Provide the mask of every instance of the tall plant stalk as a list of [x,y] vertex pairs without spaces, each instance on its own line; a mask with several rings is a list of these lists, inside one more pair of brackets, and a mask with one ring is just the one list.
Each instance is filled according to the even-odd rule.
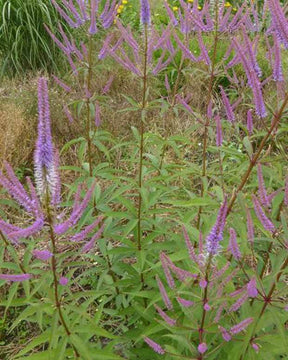
[[88,149],[89,174],[91,178],[93,176],[92,159],[92,140],[90,136],[91,128],[91,117],[90,104],[90,100],[91,84],[93,72],[92,70],[93,64],[93,58],[92,54],[93,50],[93,44],[92,37],[93,36],[89,35],[88,57],[88,70],[86,80],[86,89],[87,91],[86,108],[87,115],[86,120],[86,137]]
[[[50,207],[50,201],[48,192],[47,190],[46,199],[46,210],[47,220],[49,228],[49,232],[51,243],[51,247],[53,255],[51,258],[51,269],[53,276],[54,299],[57,312],[58,312],[59,318],[67,336],[70,337],[71,331],[65,319],[64,318],[61,306],[61,301],[60,301],[58,288],[59,280],[57,274],[57,266],[56,257],[57,253],[56,238],[53,227],[53,219]],[[79,354],[77,350],[73,344],[71,344],[73,348],[76,360],[80,358]]]
[[[214,41],[213,52],[211,62],[211,71],[208,88],[207,103],[208,107],[212,99],[212,94],[215,75],[216,58],[219,39],[218,29],[219,23],[219,0],[215,0],[215,4],[214,8],[215,14],[215,22]],[[206,120],[204,124],[203,146],[202,159],[202,177],[203,179],[206,175],[207,148],[208,144],[208,131],[210,123],[210,120],[208,116],[206,116]],[[197,227],[199,230],[200,224],[202,210],[202,207],[200,206],[198,211],[197,222]],[[201,197],[205,196],[204,195],[204,185],[202,181],[201,186]]]
[[[139,162],[138,188],[138,207],[137,216],[138,220],[137,231],[137,245],[138,251],[142,251],[142,221],[141,216],[142,218],[142,189],[143,181],[142,177],[143,169],[143,164],[144,142],[144,127],[146,116],[147,94],[148,78],[147,74],[148,60],[148,25],[144,23],[144,52],[143,75],[143,90],[142,99],[141,114],[140,137]],[[144,286],[144,279],[142,271],[141,273],[141,279],[142,289]]]

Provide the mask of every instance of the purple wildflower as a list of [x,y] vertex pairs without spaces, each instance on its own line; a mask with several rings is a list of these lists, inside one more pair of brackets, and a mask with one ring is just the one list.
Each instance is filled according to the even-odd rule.
[[233,122],[235,121],[235,115],[234,113],[228,97],[225,92],[222,86],[219,86],[220,88],[222,100],[224,105],[227,118],[228,121]]
[[259,195],[261,203],[264,207],[269,207],[270,205],[269,198],[268,200],[267,192],[265,186],[262,170],[262,167],[260,163],[258,163],[257,169],[257,173],[259,189]]
[[206,249],[209,255],[216,255],[219,250],[220,245],[219,244],[221,240],[222,242],[223,236],[223,231],[225,226],[227,209],[227,199],[225,198],[224,202],[220,208],[215,224],[208,235],[206,239]]
[[219,307],[216,313],[216,315],[213,321],[214,323],[218,323],[219,322],[223,311],[226,305],[226,304],[225,300]]
[[176,321],[177,320],[173,319],[166,314],[160,307],[155,304],[154,305],[154,306],[158,313],[167,324],[171,326],[175,326],[176,325]]
[[257,216],[259,220],[262,224],[264,228],[272,233],[274,232],[275,228],[274,224],[268,219],[263,210],[260,204],[255,195],[252,195],[252,200],[254,205],[254,209]]
[[88,31],[90,35],[94,35],[97,31],[96,18],[96,14],[99,1],[97,0],[91,0],[91,7],[90,22],[90,26]]
[[56,187],[59,180],[59,175],[55,160],[55,153],[52,142],[50,118],[47,80],[44,78],[40,78],[38,82],[38,110],[39,114],[38,121],[38,136],[34,159],[36,188],[40,196],[44,196],[47,191],[49,191],[52,198],[56,190]]
[[238,310],[245,302],[248,298],[248,294],[246,292],[242,297],[237,300],[229,309],[229,312],[234,312]]
[[253,298],[257,297],[258,293],[256,281],[255,277],[252,277],[248,284],[247,285],[247,292],[248,296]]
[[44,261],[48,260],[49,259],[53,256],[53,253],[49,252],[51,251],[45,250],[33,250],[32,253],[36,258],[41,260]]
[[232,228],[230,228],[230,235],[229,244],[228,248],[233,256],[237,261],[240,260],[241,256],[241,253],[238,246],[236,237],[236,233],[234,229]]
[[70,124],[73,123],[74,120],[70,111],[67,105],[64,105],[63,110],[65,114],[68,119]]
[[256,352],[257,354],[259,351],[259,345],[255,343],[252,343],[251,345],[252,347]]
[[203,342],[204,343],[200,343],[198,346],[198,350],[200,354],[204,354],[207,350],[208,349],[207,344]]
[[100,228],[87,244],[84,245],[81,251],[83,253],[89,252],[93,247],[95,243],[95,241],[99,239],[102,234],[104,230],[104,223]]
[[282,67],[281,54],[281,48],[276,35],[274,32],[274,55],[273,74],[273,79],[276,81],[284,81],[283,71]]
[[193,301],[184,299],[180,297],[177,297],[176,299],[180,305],[182,305],[184,307],[190,307],[194,305],[194,302]]
[[252,218],[251,213],[249,209],[247,209],[247,239],[251,246],[253,245],[254,241],[254,227]]
[[163,284],[160,279],[159,276],[156,276],[156,280],[161,294],[163,300],[168,310],[172,310],[173,308],[173,306],[171,302]]
[[141,23],[144,25],[150,25],[151,21],[150,7],[149,0],[140,0],[141,6],[141,17],[140,15]]
[[284,45],[287,50],[288,46],[288,23],[283,10],[281,7],[279,0],[267,0],[267,4],[268,4],[271,15],[272,23],[273,28],[279,41]]
[[71,92],[72,90],[69,86],[59,79],[57,76],[53,75],[52,76],[53,78],[57,84],[67,92]]
[[168,284],[171,289],[175,288],[175,283],[170,271],[168,263],[170,260],[166,255],[165,253],[161,252],[160,254],[160,258],[163,270]]
[[187,249],[188,249],[189,256],[191,260],[195,262],[197,265],[198,261],[198,260],[194,250],[194,248],[191,242],[186,228],[183,226],[182,228],[185,241]]
[[65,286],[68,284],[69,280],[67,277],[62,277],[64,276],[60,277],[59,282],[60,285]]
[[234,326],[230,329],[231,334],[235,335],[236,334],[246,329],[247,326],[253,322],[253,318],[248,318],[244,320],[238,324]]
[[207,287],[207,283],[206,278],[205,280],[204,278],[200,280],[199,284],[200,288],[205,289]]
[[211,306],[207,303],[205,303],[203,307],[205,311],[210,311],[211,310]]
[[252,109],[249,109],[247,113],[247,129],[250,136],[252,135],[253,131],[253,120]]
[[20,239],[21,238],[26,238],[38,232],[43,228],[44,224],[44,220],[41,216],[41,218],[36,219],[34,223],[30,226],[24,229],[20,228],[19,227],[17,231],[10,232],[8,235],[8,238],[13,240],[16,241]]
[[91,231],[93,231],[98,224],[99,224],[102,219],[103,221],[103,217],[98,217],[93,223],[85,227],[83,230],[76,234],[71,237],[71,241],[76,242],[82,241],[85,240],[85,239]]
[[108,80],[104,87],[103,86],[102,92],[103,94],[107,94],[108,93],[110,89],[114,79],[114,75],[111,75]]
[[14,282],[21,282],[27,280],[29,280],[31,278],[31,274],[22,274],[16,275],[4,274],[0,274],[0,279],[3,280]]
[[165,353],[165,351],[160,345],[149,338],[147,337],[145,337],[144,340],[155,352],[161,355],[164,355]]
[[227,342],[229,342],[231,339],[232,338],[228,331],[223,327],[221,326],[219,326],[219,329],[222,335],[223,339]]

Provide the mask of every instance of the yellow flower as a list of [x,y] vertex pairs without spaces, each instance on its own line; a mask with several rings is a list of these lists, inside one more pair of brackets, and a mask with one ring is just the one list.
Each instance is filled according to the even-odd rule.
[[237,10],[237,8],[233,8],[233,11],[236,12]]
[[199,4],[198,6],[198,10],[201,10],[202,8]]
[[125,5],[119,5],[118,9],[119,9],[123,10],[124,6]]
[[122,4],[126,5],[128,2],[127,0],[122,0]]
[[195,1],[193,0],[188,0],[188,3],[193,3]]
[[178,7],[177,6],[173,6],[172,9],[175,13],[178,9]]
[[224,7],[231,7],[232,6],[230,2],[226,2],[224,5]]
[[117,13],[120,14],[121,14],[122,10],[120,7],[117,9]]

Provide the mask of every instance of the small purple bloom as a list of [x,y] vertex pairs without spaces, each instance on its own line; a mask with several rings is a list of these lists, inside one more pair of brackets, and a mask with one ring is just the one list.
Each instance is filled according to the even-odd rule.
[[227,342],[229,342],[231,339],[232,338],[228,331],[223,327],[221,326],[219,326],[219,329],[222,335],[223,339]]
[[255,343],[252,343],[251,345],[252,347],[255,351],[257,354],[259,351],[259,345]]
[[207,286],[207,281],[205,279],[201,279],[199,283],[199,286],[203,289],[205,289]]
[[176,321],[177,320],[173,319],[166,314],[160,307],[155,304],[154,305],[154,306],[158,313],[167,324],[171,326],[175,326],[176,325]]
[[67,277],[62,277],[64,276],[60,277],[59,282],[60,285],[65,286],[68,284],[69,280]]
[[160,279],[159,276],[156,276],[156,280],[161,294],[163,300],[168,310],[172,310],[173,308],[173,306],[171,302],[163,284]]
[[189,300],[184,299],[180,297],[177,297],[176,299],[180,305],[184,306],[185,307],[190,307],[194,305],[194,302]]
[[211,309],[210,305],[207,303],[205,303],[204,307],[203,307],[205,311],[210,311]]
[[234,229],[232,228],[230,228],[230,237],[229,244],[228,248],[233,256],[237,261],[240,260],[241,256],[241,253],[238,246],[236,237],[236,233]]
[[253,276],[247,285],[247,290],[248,296],[253,298],[257,297],[258,293],[256,281],[255,276],[254,278]]
[[198,346],[198,350],[200,354],[204,354],[207,350],[208,349],[207,344],[203,342],[204,343],[199,344]]

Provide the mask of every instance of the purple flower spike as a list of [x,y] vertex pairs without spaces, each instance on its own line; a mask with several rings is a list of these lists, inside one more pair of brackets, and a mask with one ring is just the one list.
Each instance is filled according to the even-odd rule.
[[227,342],[229,342],[231,339],[232,338],[228,331],[223,327],[221,326],[219,326],[219,329],[222,335],[223,339]]
[[279,0],[267,0],[267,4],[268,4],[271,15],[272,22],[272,26],[275,32],[277,37],[281,43],[285,46],[286,49],[288,49],[288,22],[286,18],[283,10],[281,7]]
[[221,240],[222,242],[223,236],[223,231],[225,226],[227,209],[227,199],[225,198],[224,202],[221,207],[218,214],[217,219],[215,224],[208,235],[206,239],[206,249],[209,255],[215,255],[218,253],[220,246],[219,244]]
[[30,274],[9,275],[11,274],[0,274],[0,279],[3,280],[14,282],[21,282],[27,280],[28,280],[32,277],[31,276]]
[[247,129],[250,136],[252,135],[253,131],[253,120],[252,109],[249,109],[247,113]]
[[248,294],[245,293],[242,297],[237,300],[229,309],[229,312],[233,312],[238,310],[245,302],[248,298]]
[[260,204],[255,195],[252,195],[252,200],[254,205],[254,209],[257,216],[259,220],[262,224],[264,228],[272,233],[274,232],[275,228],[274,224],[268,219],[263,210]]
[[38,123],[38,136],[34,158],[36,188],[40,197],[44,197],[48,190],[52,199],[58,189],[59,177],[55,155],[55,153],[52,142],[50,118],[50,113],[47,80],[44,78],[40,78],[38,82],[38,110],[39,114]]
[[164,273],[168,284],[171,289],[175,288],[175,283],[170,271],[169,266],[170,259],[164,254],[166,253],[161,252],[160,257],[161,262]]
[[204,343],[199,344],[198,346],[198,350],[200,354],[204,354],[207,350],[208,349],[207,344],[203,342]]
[[174,326],[176,325],[176,321],[177,320],[173,319],[166,314],[160,307],[155,304],[154,305],[154,306],[158,313],[165,322],[170,326]]
[[69,280],[67,277],[62,277],[64,276],[60,277],[59,282],[60,285],[65,286],[68,284]]
[[102,234],[104,230],[104,223],[100,228],[87,244],[85,244],[81,251],[82,253],[86,253],[88,252],[94,247],[96,240],[98,240]]
[[163,284],[160,279],[159,276],[156,276],[156,280],[161,294],[163,300],[168,310],[172,310],[173,308],[173,306],[171,302]]
[[193,301],[184,299],[180,297],[177,297],[176,299],[180,305],[182,305],[184,307],[190,307],[194,305],[194,302]]
[[255,351],[257,354],[259,351],[259,345],[255,343],[252,343],[251,345],[252,347]]
[[161,355],[164,355],[165,353],[165,351],[160,345],[149,338],[147,337],[145,337],[144,340],[155,352]]
[[204,307],[203,307],[205,311],[210,311],[211,310],[211,306],[207,303],[205,303]]
[[150,25],[151,21],[150,7],[149,0],[140,0],[141,6],[141,17],[140,15],[141,23],[144,25]]
[[231,334],[235,335],[236,334],[246,329],[247,326],[253,322],[253,318],[248,318],[244,320],[238,324],[234,326],[230,329]]
[[251,279],[247,285],[247,290],[248,296],[253,298],[257,297],[258,293],[256,281],[255,277],[251,278]]
[[236,237],[236,233],[234,229],[232,228],[230,228],[230,237],[229,244],[228,248],[233,256],[237,261],[240,260],[241,256],[241,253],[238,246]]
[[205,279],[201,279],[199,283],[200,288],[205,289],[207,286],[207,281]]
[[260,163],[258,163],[257,170],[257,174],[258,180],[259,190],[258,190],[261,203],[264,207],[269,207],[270,205],[270,203],[265,186],[262,170],[262,167]]
[[91,0],[91,9],[90,22],[90,26],[88,31],[90,35],[93,35],[97,33],[96,16],[97,9],[98,5],[98,0]]
[[99,127],[101,125],[101,121],[100,108],[98,101],[95,105],[95,123],[96,127]]
[[235,121],[235,117],[232,106],[231,105],[229,99],[224,90],[222,86],[219,86],[221,91],[222,100],[224,105],[227,118],[228,121],[233,122]]
[[53,78],[58,85],[67,92],[71,92],[72,90],[71,88],[57,77],[54,75],[52,75]]
[[45,261],[49,259],[53,256],[53,253],[49,252],[51,251],[45,250],[33,250],[32,253],[36,258],[40,260]]

